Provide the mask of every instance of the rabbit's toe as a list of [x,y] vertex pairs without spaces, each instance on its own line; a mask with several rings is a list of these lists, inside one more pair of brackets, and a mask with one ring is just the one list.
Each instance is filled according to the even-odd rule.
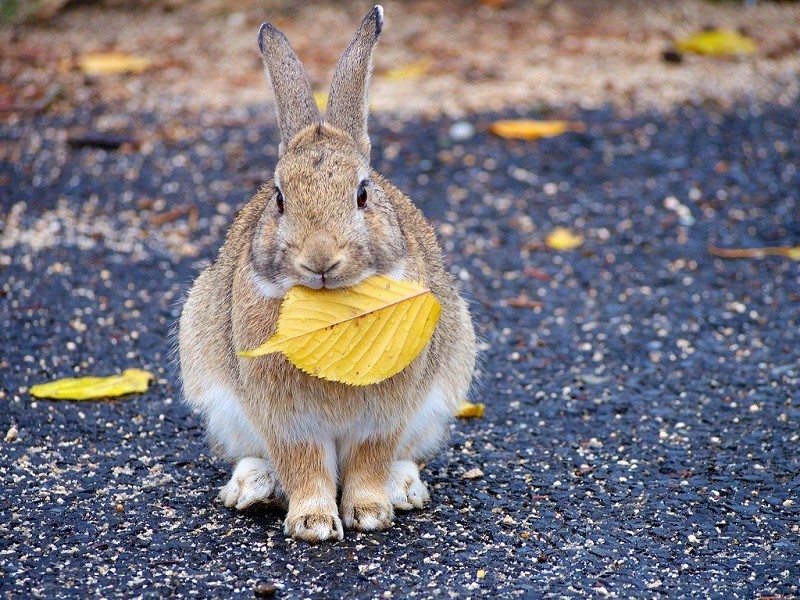
[[369,531],[385,529],[392,525],[394,518],[394,511],[391,503],[387,501],[368,501],[364,502],[358,502],[343,506],[342,510],[344,521],[346,527],[362,531]]
[[257,503],[283,503],[283,496],[277,478],[270,464],[265,460],[253,457],[246,457],[238,462],[230,479],[226,485],[222,487],[219,493],[219,497],[226,507],[234,507],[238,510],[243,510]]
[[421,509],[430,498],[426,485],[420,478],[418,466],[412,461],[406,460],[399,460],[392,464],[387,490],[389,499],[395,508],[399,510]]
[[343,529],[341,521],[337,514],[322,512],[297,515],[287,517],[284,523],[284,530],[286,534],[296,539],[304,540],[310,542],[318,542],[330,539],[343,539]]

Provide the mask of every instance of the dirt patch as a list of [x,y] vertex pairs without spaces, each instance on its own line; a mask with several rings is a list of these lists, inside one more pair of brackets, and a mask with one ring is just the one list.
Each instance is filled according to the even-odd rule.
[[[800,94],[800,4],[763,2],[751,9],[740,3],[711,3],[693,0],[671,2],[570,0],[529,2],[407,2],[385,1],[387,23],[377,55],[372,100],[374,110],[404,113],[454,114],[519,105],[594,107],[609,104],[636,109],[708,102],[725,105],[750,100],[790,103]],[[367,5],[334,2],[290,3],[280,0],[233,2],[216,0],[190,2],[81,5],[66,9],[46,23],[6,26],[0,32],[4,55],[0,67],[0,109],[5,116],[47,109],[64,111],[80,104],[105,104],[120,111],[151,110],[162,112],[236,107],[268,101],[271,96],[262,75],[255,37],[260,23],[267,19],[286,32],[306,66],[315,90],[325,91],[336,62]],[[756,56],[728,59],[687,56],[678,64],[663,59],[673,40],[708,26],[742,29],[760,45]],[[96,51],[123,51],[151,58],[153,66],[138,75],[89,76],[69,67],[82,54]]]

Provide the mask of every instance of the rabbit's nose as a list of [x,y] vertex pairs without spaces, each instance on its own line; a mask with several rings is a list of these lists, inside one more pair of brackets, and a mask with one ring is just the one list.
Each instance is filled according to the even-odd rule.
[[319,275],[323,277],[335,270],[342,261],[336,257],[328,257],[328,260],[318,260],[314,261],[308,260],[304,262],[298,262],[298,266],[301,271],[307,274],[314,275]]
[[323,284],[326,277],[332,274],[334,270],[342,266],[344,258],[342,254],[338,249],[335,239],[327,233],[317,232],[306,239],[301,252],[297,256],[295,260],[295,267],[302,276],[314,279],[320,278]]

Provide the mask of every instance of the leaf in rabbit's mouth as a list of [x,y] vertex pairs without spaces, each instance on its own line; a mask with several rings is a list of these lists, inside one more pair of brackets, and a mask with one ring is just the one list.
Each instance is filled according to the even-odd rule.
[[276,333],[263,344],[254,349],[237,352],[239,356],[250,358],[281,351],[296,367],[309,374],[323,379],[359,386],[380,382],[402,371],[422,352],[432,336],[442,308],[431,291],[420,284],[393,280],[378,274],[348,288],[324,288],[315,290],[300,286],[292,287],[283,298]]

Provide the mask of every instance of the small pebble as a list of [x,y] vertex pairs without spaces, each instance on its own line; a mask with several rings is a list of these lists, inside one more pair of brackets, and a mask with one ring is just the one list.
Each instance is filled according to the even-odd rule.
[[277,592],[277,588],[275,584],[271,583],[263,582],[255,585],[253,589],[253,593],[255,597],[260,598],[270,598],[275,596]]
[[464,121],[459,121],[452,124],[449,131],[450,138],[456,141],[464,141],[472,138],[475,134],[475,128],[471,123]]
[[483,471],[479,468],[473,468],[464,473],[462,476],[463,479],[481,479],[484,475]]
[[10,443],[16,440],[18,436],[18,428],[13,424],[8,430],[6,434],[4,439],[6,443]]

